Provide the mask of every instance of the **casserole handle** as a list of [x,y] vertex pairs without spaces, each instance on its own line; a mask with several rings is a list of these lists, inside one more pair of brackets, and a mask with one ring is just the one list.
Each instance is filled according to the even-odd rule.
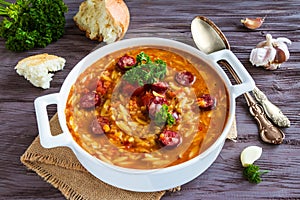
[[254,89],[255,85],[254,81],[248,72],[243,65],[238,59],[230,50],[225,49],[210,54],[208,55],[214,62],[218,63],[218,61],[220,61],[224,60],[228,62],[233,70],[233,72],[237,75],[241,82],[240,84],[232,85],[231,90],[230,92],[236,97],[240,96],[240,95],[245,93]]
[[61,146],[68,146],[71,140],[70,136],[66,133],[62,133],[58,135],[52,135],[51,132],[49,120],[47,110],[47,106],[53,104],[57,104],[58,102],[58,93],[53,93],[55,94],[51,94],[39,97],[35,99],[34,104],[36,112],[36,115],[39,133],[41,145],[45,148],[49,148]]

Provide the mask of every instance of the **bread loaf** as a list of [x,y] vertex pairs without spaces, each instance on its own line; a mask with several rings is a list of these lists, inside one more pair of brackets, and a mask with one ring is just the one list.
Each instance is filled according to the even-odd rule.
[[65,64],[66,60],[63,58],[54,55],[50,55],[45,53],[44,54],[40,54],[28,57],[19,61],[15,68],[17,73],[22,76],[23,76],[35,86],[38,87],[42,87],[40,88],[46,89],[50,87],[50,82],[52,79],[53,73],[48,73],[50,72],[54,72],[60,70],[62,70]]
[[86,32],[86,36],[92,40],[105,41],[103,42],[110,43],[119,40],[123,38],[127,30],[129,25],[130,17],[129,11],[127,6],[123,0],[87,0],[80,4],[78,13],[73,17],[74,20],[79,29]]

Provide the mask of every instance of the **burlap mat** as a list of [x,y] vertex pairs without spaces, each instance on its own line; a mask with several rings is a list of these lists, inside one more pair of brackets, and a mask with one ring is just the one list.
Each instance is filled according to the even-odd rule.
[[[67,199],[84,200],[90,199],[95,200],[99,199],[104,200],[141,200],[139,199],[148,200],[159,200],[165,193],[165,191],[155,192],[149,192],[145,193],[141,192],[132,192],[113,187],[101,181],[89,173],[79,162],[71,150],[66,147],[59,147],[50,149],[46,149],[41,146],[39,138],[37,136],[33,142],[21,157],[21,162],[29,168],[34,171],[46,181],[61,191],[61,192]],[[51,131],[54,136],[62,132],[58,120],[57,113],[50,121]],[[235,139],[237,135],[235,121],[229,135],[231,139]],[[181,187],[173,189],[178,191]]]

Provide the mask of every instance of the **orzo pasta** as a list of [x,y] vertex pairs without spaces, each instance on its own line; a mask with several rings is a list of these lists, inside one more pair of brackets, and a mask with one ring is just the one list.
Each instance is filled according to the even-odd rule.
[[216,73],[203,61],[179,50],[147,46],[149,47],[144,47],[125,49],[101,58],[82,73],[72,87],[68,99],[65,112],[69,129],[73,137],[80,146],[92,155],[103,161],[119,166],[128,168],[151,169],[166,167],[178,164],[194,158],[209,147],[222,132],[226,122],[228,113],[228,95],[225,85]]

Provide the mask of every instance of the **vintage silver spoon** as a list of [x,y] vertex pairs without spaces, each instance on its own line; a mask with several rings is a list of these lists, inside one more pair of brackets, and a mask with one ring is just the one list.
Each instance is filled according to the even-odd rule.
[[[193,19],[191,26],[191,30],[194,41],[197,47],[202,51],[207,54],[208,54],[224,49],[230,49],[230,45],[225,36],[221,31],[212,21],[205,17],[201,16],[197,16],[197,17]],[[258,102],[252,97],[250,93],[246,92],[244,95],[245,98],[249,107],[249,110],[251,114],[256,120],[258,124],[260,136],[263,141],[267,143],[276,144],[281,144],[285,137],[285,135],[282,130],[272,124],[268,119],[265,114],[264,107],[258,104]],[[230,65],[226,62],[220,61],[220,64],[226,67],[229,71],[237,83],[241,83],[241,81],[235,72]],[[256,86],[255,91],[260,90]]]

